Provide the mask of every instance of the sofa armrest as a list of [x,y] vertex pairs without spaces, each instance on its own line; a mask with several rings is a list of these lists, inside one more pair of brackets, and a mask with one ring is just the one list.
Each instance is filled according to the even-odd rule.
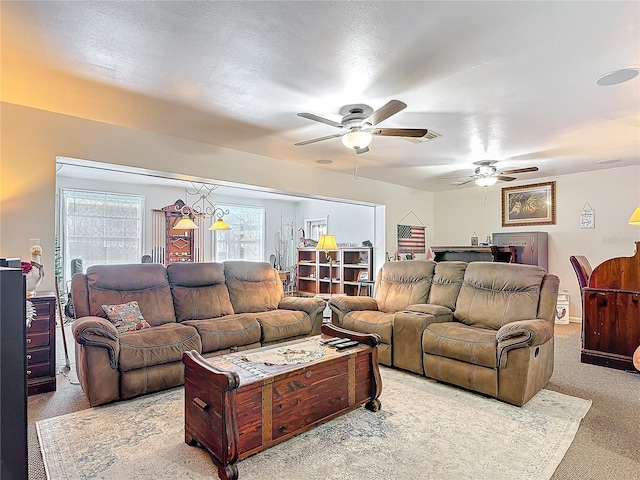
[[546,320],[538,319],[511,322],[504,325],[497,331],[496,335],[498,354],[498,363],[501,369],[506,365],[506,354],[511,350],[515,349],[541,345],[553,338],[554,332],[554,324]]
[[291,310],[303,311],[310,315],[315,313],[320,310],[324,310],[326,304],[323,299],[314,297],[284,297],[278,305],[278,309]]
[[101,347],[107,349],[109,356],[109,363],[112,368],[117,369],[118,365],[119,351],[119,335],[114,325],[109,321],[97,316],[88,316],[80,318],[73,322],[72,331],[76,342],[86,347]]
[[342,296],[338,297],[333,297],[329,299],[328,304],[331,309],[337,313],[343,315],[351,311],[356,311],[369,310],[378,311],[378,306],[376,300],[368,296]]
[[453,312],[450,308],[439,305],[433,304],[415,304],[409,305],[406,309],[406,311],[427,314],[435,316],[433,317],[446,316],[452,316]]

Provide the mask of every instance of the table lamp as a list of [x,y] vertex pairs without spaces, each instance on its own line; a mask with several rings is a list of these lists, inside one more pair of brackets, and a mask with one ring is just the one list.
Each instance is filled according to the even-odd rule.
[[637,207],[631,216],[628,221],[629,224],[634,225],[640,225],[640,207]]
[[329,263],[329,295],[331,298],[332,292],[332,258],[329,252],[339,250],[337,245],[336,240],[334,235],[325,234],[320,236],[316,249],[320,251],[325,251],[326,259]]

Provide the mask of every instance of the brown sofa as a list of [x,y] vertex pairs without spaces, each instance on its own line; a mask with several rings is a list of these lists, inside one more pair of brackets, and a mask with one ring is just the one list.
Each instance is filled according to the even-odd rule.
[[441,262],[417,261],[387,262],[378,274],[374,291],[376,298],[354,297],[334,297],[328,303],[341,327],[365,333],[378,333],[382,339],[379,358],[381,363],[407,370],[482,393],[519,406],[524,404],[547,383],[553,371],[554,353],[554,315],[559,283],[558,277],[547,273],[541,267],[515,264],[483,262]]
[[[128,398],[180,385],[184,382],[182,356],[184,351],[195,350],[207,357],[319,334],[325,302],[318,298],[285,297],[278,273],[269,263],[228,261],[223,263],[175,263],[165,267],[159,264],[107,265],[88,267],[86,274],[74,274],[71,287],[76,319],[73,324],[73,334],[76,341],[76,368],[82,388],[93,406]],[[102,309],[102,305],[122,304],[136,300],[143,316],[151,327],[119,334]]]

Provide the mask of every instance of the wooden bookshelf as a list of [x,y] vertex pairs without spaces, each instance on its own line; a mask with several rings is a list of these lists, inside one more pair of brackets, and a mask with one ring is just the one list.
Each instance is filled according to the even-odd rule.
[[[313,296],[317,294],[344,294],[354,296],[358,294],[358,280],[361,275],[366,275],[367,279],[372,279],[372,247],[346,247],[329,253],[332,260],[328,262],[325,251],[319,251],[312,247],[302,247],[297,249],[297,284],[298,294],[302,296]],[[328,274],[331,267],[331,276]]]

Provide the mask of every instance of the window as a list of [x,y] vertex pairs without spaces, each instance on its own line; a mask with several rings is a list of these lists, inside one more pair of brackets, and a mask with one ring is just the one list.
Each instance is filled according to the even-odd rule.
[[219,262],[230,260],[264,261],[265,225],[265,209],[261,207],[216,204],[216,206],[231,212],[223,218],[232,230],[222,231],[214,231],[213,252],[213,260]]
[[105,264],[138,263],[141,261],[144,202],[143,196],[66,189],[62,189],[61,207],[62,235],[65,279],[70,279],[71,259],[81,258],[84,271],[90,265]]

